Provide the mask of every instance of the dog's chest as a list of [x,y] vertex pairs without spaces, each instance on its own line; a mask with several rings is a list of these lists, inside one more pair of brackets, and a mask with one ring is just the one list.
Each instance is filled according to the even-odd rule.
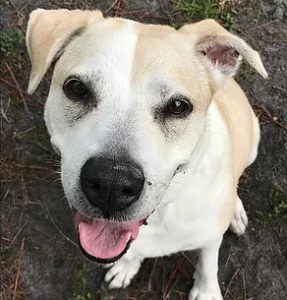
[[[196,190],[193,194],[188,188],[182,192],[182,198],[169,203],[161,207],[152,214],[148,220],[148,225],[141,228],[139,235],[133,246],[135,246],[142,253],[149,256],[160,256],[172,253],[199,248],[207,242],[216,238],[223,232],[220,228],[220,220],[223,207],[227,204],[228,198],[229,188],[224,188],[220,189],[216,188],[216,179],[214,185],[210,184],[208,191],[205,187],[204,193],[200,194]],[[179,195],[174,194],[173,196],[179,198]]]
[[185,172],[177,175],[171,183],[169,188],[163,200],[164,205],[158,207],[148,220],[148,226],[143,226],[140,230],[139,235],[133,246],[145,252],[145,256],[159,256],[181,251],[199,248],[206,244],[207,242],[217,238],[227,229],[222,225],[223,221],[228,224],[231,214],[224,214],[226,207],[232,207],[232,201],[231,194],[234,189],[232,173],[230,169],[230,147],[228,135],[226,127],[219,115],[218,110],[212,105],[210,111],[213,117],[210,124],[214,131],[206,131],[205,135],[195,154],[195,158]]

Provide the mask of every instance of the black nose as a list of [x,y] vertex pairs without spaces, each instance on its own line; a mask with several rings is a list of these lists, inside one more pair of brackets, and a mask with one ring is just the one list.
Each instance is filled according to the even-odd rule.
[[114,159],[102,157],[93,157],[86,162],[81,171],[81,188],[89,202],[95,207],[100,209],[105,217],[109,217],[113,215],[114,212],[123,210],[128,207],[139,198],[143,188],[144,182],[144,176],[142,168],[129,159]]

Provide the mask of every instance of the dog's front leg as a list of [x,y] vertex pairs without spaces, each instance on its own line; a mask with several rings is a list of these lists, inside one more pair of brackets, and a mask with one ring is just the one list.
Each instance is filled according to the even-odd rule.
[[177,251],[169,249],[171,247],[165,247],[166,243],[163,239],[163,232],[153,225],[149,224],[148,226],[144,226],[141,230],[138,237],[132,244],[130,248],[127,252],[119,261],[115,262],[107,272],[105,277],[105,281],[109,284],[109,288],[118,288],[125,287],[129,285],[132,279],[137,273],[144,258],[151,257],[156,257],[170,254]]
[[194,275],[194,285],[189,294],[189,300],[223,300],[221,293],[219,285],[217,276],[218,268],[218,256],[219,248],[222,240],[222,236],[218,239],[213,241],[201,249],[199,259]]
[[133,255],[133,253],[132,249],[130,249],[127,254],[120,259],[120,260],[113,264],[113,265],[107,272],[105,277],[105,281],[109,284],[109,288],[111,289],[116,288],[124,288],[128,286],[133,278],[139,270],[142,260],[137,257]]

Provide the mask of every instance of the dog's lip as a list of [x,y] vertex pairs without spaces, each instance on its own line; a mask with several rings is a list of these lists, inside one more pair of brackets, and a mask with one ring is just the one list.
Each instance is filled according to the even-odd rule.
[[[75,229],[78,230],[79,225],[80,221],[77,217],[77,213],[80,213],[81,215],[82,220],[88,223],[92,221],[94,219],[103,219],[105,218],[98,217],[94,217],[88,216],[80,211],[74,208],[73,207],[74,219]],[[147,218],[148,220],[149,216],[155,211],[151,211],[153,212],[145,218],[139,221],[140,222],[140,226],[143,225],[148,225]],[[117,220],[114,221],[117,222],[121,222],[123,221]]]
[[124,250],[118,255],[114,257],[108,259],[104,259],[93,256],[86,252],[79,240],[79,246],[84,256],[90,260],[100,264],[110,264],[115,262],[121,258],[127,252],[130,247],[131,244],[133,240],[134,239],[130,239],[127,244]]

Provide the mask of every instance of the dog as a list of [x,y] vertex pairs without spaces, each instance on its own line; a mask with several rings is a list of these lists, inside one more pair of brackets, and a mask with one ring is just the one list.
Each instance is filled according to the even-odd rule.
[[189,300],[223,300],[217,277],[218,267],[218,253],[223,235],[229,227],[238,235],[243,234],[248,222],[245,210],[237,192],[238,181],[245,168],[255,160],[260,136],[259,123],[244,93],[233,78],[243,58],[264,78],[268,76],[258,53],[249,46],[240,38],[228,32],[214,20],[208,19],[197,23],[185,25],[177,30],[169,26],[145,24],[121,18],[104,18],[100,11],[65,10],[49,10],[37,9],[30,14],[26,36],[26,43],[32,66],[28,89],[29,94],[33,94],[49,67],[53,66],[53,75],[48,97],[45,106],[44,116],[53,147],[61,155],[61,180],[67,200],[75,212],[75,220],[80,246],[85,255],[97,262],[110,267],[105,276],[110,288],[126,287],[138,271],[144,258],[164,256],[181,251],[199,249],[199,258],[194,275],[194,284],[189,294]]

